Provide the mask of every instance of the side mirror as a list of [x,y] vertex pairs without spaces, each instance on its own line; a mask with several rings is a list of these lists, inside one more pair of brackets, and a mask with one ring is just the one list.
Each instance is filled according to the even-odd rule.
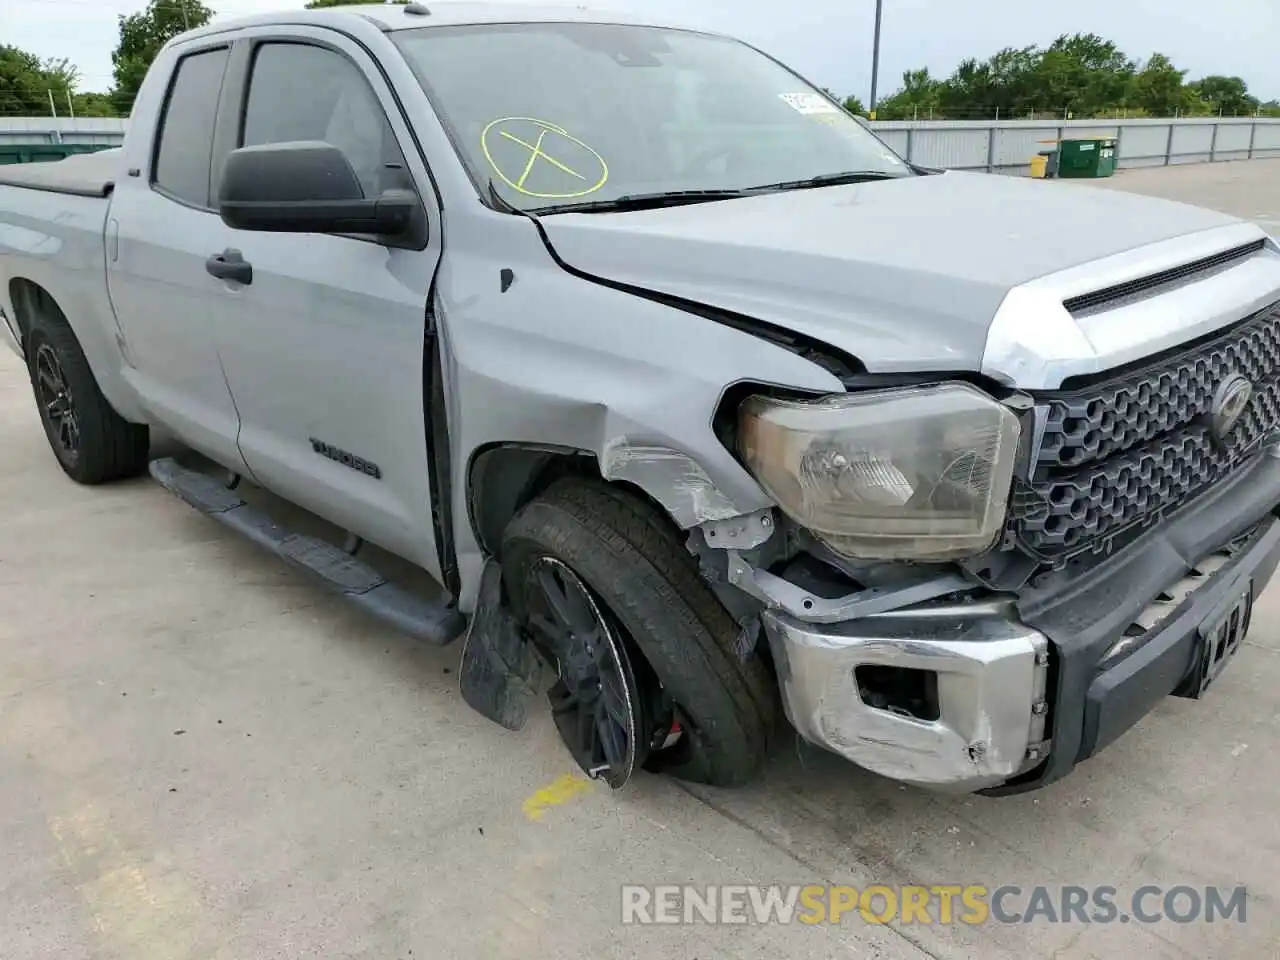
[[402,237],[425,225],[418,196],[407,190],[389,191],[378,198],[366,199],[354,169],[342,151],[327,142],[307,141],[244,147],[231,152],[224,165],[220,193],[220,217],[231,228],[253,231],[374,235],[384,237]]

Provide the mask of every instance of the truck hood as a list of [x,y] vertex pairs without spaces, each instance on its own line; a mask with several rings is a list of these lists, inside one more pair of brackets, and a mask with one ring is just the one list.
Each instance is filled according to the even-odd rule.
[[1232,217],[1189,205],[1096,188],[1002,176],[951,172],[635,212],[549,215],[541,220],[552,247],[566,266],[591,276],[677,297],[748,316],[831,345],[855,357],[871,371],[979,370],[991,320],[1009,291],[1022,283],[1146,245],[1240,222]]

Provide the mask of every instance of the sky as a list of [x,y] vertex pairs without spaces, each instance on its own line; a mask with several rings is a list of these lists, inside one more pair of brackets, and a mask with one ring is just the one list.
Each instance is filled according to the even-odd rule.
[[[1260,100],[1280,99],[1280,59],[1274,51],[1280,38],[1280,2],[1276,0],[1037,0],[883,0],[880,89],[883,96],[899,88],[903,71],[924,66],[944,77],[965,57],[983,58],[1006,46],[1046,45],[1061,33],[1094,32],[1117,43],[1130,57],[1144,59],[1154,52],[1166,53],[1192,79],[1211,73],[1242,76]],[[814,82],[841,95],[856,94],[866,102],[870,86],[875,0],[584,0],[590,7],[629,8],[738,36],[768,51]],[[82,71],[81,90],[107,90],[111,84],[110,54],[117,40],[116,16],[142,8],[144,0],[0,0],[0,43],[15,45],[43,57],[68,58]],[[304,0],[204,0],[221,18],[301,6]]]

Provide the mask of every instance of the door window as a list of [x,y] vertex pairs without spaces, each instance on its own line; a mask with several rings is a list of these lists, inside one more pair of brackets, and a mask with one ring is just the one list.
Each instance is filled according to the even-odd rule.
[[340,149],[351,162],[366,197],[372,199],[388,189],[409,186],[402,156],[385,114],[372,89],[356,65],[337,52],[314,45],[274,42],[260,45],[254,58],[240,146],[297,141],[325,141]]
[[210,202],[210,168],[216,112],[229,51],[224,47],[185,56],[178,62],[160,123],[153,182],[166,195],[194,206],[208,209]]

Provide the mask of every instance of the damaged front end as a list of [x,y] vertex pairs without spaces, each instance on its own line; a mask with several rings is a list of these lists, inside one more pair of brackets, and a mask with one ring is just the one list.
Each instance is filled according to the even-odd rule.
[[705,573],[725,603],[749,630],[761,630],[767,639],[787,717],[800,736],[871,771],[902,782],[947,792],[970,792],[998,785],[1029,771],[1048,754],[1049,643],[1041,633],[1018,622],[1013,598],[986,591],[949,564],[859,563],[839,555],[785,518],[766,512],[702,525],[690,538]]
[[[1061,778],[1122,734],[1168,695],[1200,699],[1243,645],[1254,603],[1280,565],[1279,303],[1212,335],[1145,363],[1036,393],[972,390],[972,412],[958,425],[945,414],[898,419],[868,397],[897,402],[912,393],[951,390],[951,414],[966,395],[954,385],[871,391],[807,403],[754,398],[745,404],[736,444],[782,514],[702,524],[704,568],[758,603],[788,716],[800,735],[887,777],[942,790],[1004,794],[1035,789]],[[1244,380],[1255,388],[1224,427],[1224,389]],[[830,412],[865,403],[864,422]],[[770,410],[766,427],[749,422]]]
[[[1000,542],[1020,434],[1019,411],[958,380],[800,400],[755,395],[731,399],[737,413],[731,435],[720,436],[777,505],[740,514],[689,457],[619,442],[600,463],[603,479],[642,485],[683,529],[704,578],[739,625],[742,648],[768,644],[786,714],[800,736],[883,776],[936,789],[970,792],[1002,783],[1032,768],[1045,755],[1049,645],[1044,636],[1018,622],[1009,599],[986,589],[958,563]],[[481,585],[460,679],[464,699],[480,712],[513,730],[522,725],[539,679],[540,664],[506,610],[498,564],[490,559]]]
[[[715,431],[774,505],[738,510],[687,454],[623,444],[598,461],[604,479],[644,485],[683,530],[703,577],[739,625],[742,650],[767,644],[786,714],[799,735],[871,771],[902,782],[947,792],[1007,793],[1043,787],[1104,747],[1169,694],[1199,698],[1241,644],[1252,603],[1280,563],[1280,421],[1276,416],[1274,351],[1260,349],[1248,370],[1261,384],[1232,432],[1208,453],[1219,356],[1280,324],[1280,306],[1157,364],[1060,391],[1027,393],[943,375],[887,386],[859,381],[844,393],[802,397],[761,387],[727,395]],[[473,627],[462,682],[469,703],[509,727],[520,722],[537,677],[514,625],[501,620],[502,630]],[[1118,424],[1126,396],[1153,405],[1176,429],[1150,438],[1168,423],[1153,421],[1135,440],[1089,445],[1088,417]],[[503,609],[496,567],[484,579],[477,617]],[[1192,380],[1202,367],[1205,380],[1164,409],[1160,385]]]
[[1001,540],[1021,436],[1019,397],[1000,402],[967,382],[945,381],[800,400],[752,396],[740,405],[735,441],[745,464],[778,505],[778,511],[702,524],[694,537],[706,573],[732,591],[755,604],[771,650],[787,715],[800,736],[887,777],[937,789],[971,791],[1005,782],[1035,765],[1047,749],[1045,728],[1049,656],[1047,638],[1017,622],[1010,602],[962,572],[962,562],[993,549]]
[[[881,564],[856,564],[833,553],[806,532],[765,514],[702,525],[692,538],[704,569],[726,601],[745,622],[752,617],[766,635],[787,717],[801,737],[874,772],[899,781],[943,791],[971,792],[1000,784],[1031,769],[1047,755],[1049,643],[1041,633],[1018,622],[1012,599],[988,593],[953,568]],[[738,532],[744,527],[760,528],[780,531],[777,537],[753,543]]]

